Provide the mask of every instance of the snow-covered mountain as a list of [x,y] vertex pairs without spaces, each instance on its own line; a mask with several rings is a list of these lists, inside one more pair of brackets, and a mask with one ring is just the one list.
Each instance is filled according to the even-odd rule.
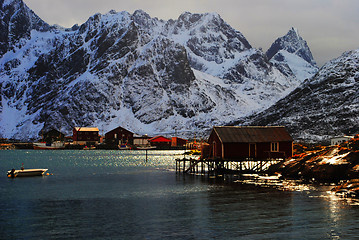
[[317,141],[326,141],[333,136],[340,136],[346,134],[350,135],[359,133],[359,48],[358,50],[350,51],[324,65],[314,77],[310,80],[305,81],[303,84],[277,103],[268,109],[256,115],[250,122],[255,125],[282,125],[286,126],[296,139],[312,140]]
[[15,47],[21,47],[25,42],[25,41],[30,39],[31,33],[32,30],[36,30],[41,32],[50,30],[50,26],[42,20],[30,9],[24,4],[22,0],[3,0],[0,6],[0,56],[1,56],[8,51],[13,49]]
[[303,81],[312,77],[318,70],[318,68],[310,50],[306,42],[299,34],[297,29],[291,28],[288,33],[284,36],[277,39],[271,46],[266,53],[267,56],[273,64],[285,74],[289,76],[296,76],[298,80]]
[[[8,29],[1,34],[0,74],[1,88],[0,123],[0,137],[23,139],[36,138],[41,131],[55,128],[69,135],[73,126],[99,126],[102,134],[120,125],[134,132],[153,134],[167,132],[199,132],[214,125],[221,125],[268,107],[284,96],[301,83],[295,75],[285,75],[267,59],[264,53],[252,47],[241,33],[231,27],[217,14],[193,14],[186,12],[176,20],[165,21],[150,17],[147,13],[139,10],[134,13],[110,11],[106,14],[96,14],[88,19],[84,24],[68,29],[47,25],[38,17],[20,0],[5,0],[1,7],[1,29]],[[22,28],[13,26],[27,26]]]

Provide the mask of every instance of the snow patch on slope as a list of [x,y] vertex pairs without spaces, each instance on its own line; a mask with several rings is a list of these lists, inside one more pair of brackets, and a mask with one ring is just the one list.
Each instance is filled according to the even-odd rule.
[[[313,76],[318,72],[318,68],[314,67],[302,58],[285,50],[280,50],[277,54],[272,60],[271,58],[271,62],[275,64],[280,64],[284,63],[287,64],[299,81],[302,82],[307,79],[311,78]],[[281,58],[282,61],[277,61],[278,58]]]

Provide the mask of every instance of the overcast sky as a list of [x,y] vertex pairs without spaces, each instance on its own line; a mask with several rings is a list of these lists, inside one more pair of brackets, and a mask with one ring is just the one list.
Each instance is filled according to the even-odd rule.
[[152,17],[156,17],[164,20],[177,19],[180,14],[186,11],[193,13],[217,12],[229,24],[244,35],[253,47],[257,48],[262,47],[265,52],[277,38],[286,34],[292,26],[297,28],[302,38],[306,40],[312,52],[315,59],[320,66],[326,62],[341,55],[344,51],[359,49],[359,0],[354,0],[23,0],[39,17],[50,24],[58,24],[65,27],[70,27],[76,23],[80,25],[85,22],[88,18],[96,13],[104,14],[113,9],[117,11],[127,11],[131,13],[138,9],[142,9]]

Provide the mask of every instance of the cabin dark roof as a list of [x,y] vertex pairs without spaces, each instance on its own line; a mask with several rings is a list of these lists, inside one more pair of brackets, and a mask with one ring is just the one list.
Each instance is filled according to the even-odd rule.
[[126,133],[134,134],[132,132],[120,126],[106,133],[107,134],[115,133],[119,131],[128,132]]
[[218,136],[222,143],[237,143],[241,142],[246,143],[272,142],[294,141],[292,138],[283,126],[245,126],[240,127],[228,126],[224,126],[222,127],[214,127],[213,130]]

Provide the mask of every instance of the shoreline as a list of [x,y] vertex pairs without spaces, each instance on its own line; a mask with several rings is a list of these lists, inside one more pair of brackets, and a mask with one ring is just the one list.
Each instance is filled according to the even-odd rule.
[[[0,150],[21,150],[23,149],[34,150],[33,145],[33,143],[4,143],[0,144]],[[97,145],[95,149],[90,149],[93,150],[127,150],[125,151],[132,150],[141,150],[143,149],[139,149],[133,148],[135,149],[119,149],[118,146],[109,145],[103,144],[99,144],[101,145]],[[59,150],[83,150],[83,148],[87,145],[79,145],[65,144],[65,148],[61,149],[56,149]],[[190,151],[192,149],[188,149],[185,147],[177,147],[165,146],[163,147],[158,147],[155,149],[150,149],[153,150],[186,150]]]

